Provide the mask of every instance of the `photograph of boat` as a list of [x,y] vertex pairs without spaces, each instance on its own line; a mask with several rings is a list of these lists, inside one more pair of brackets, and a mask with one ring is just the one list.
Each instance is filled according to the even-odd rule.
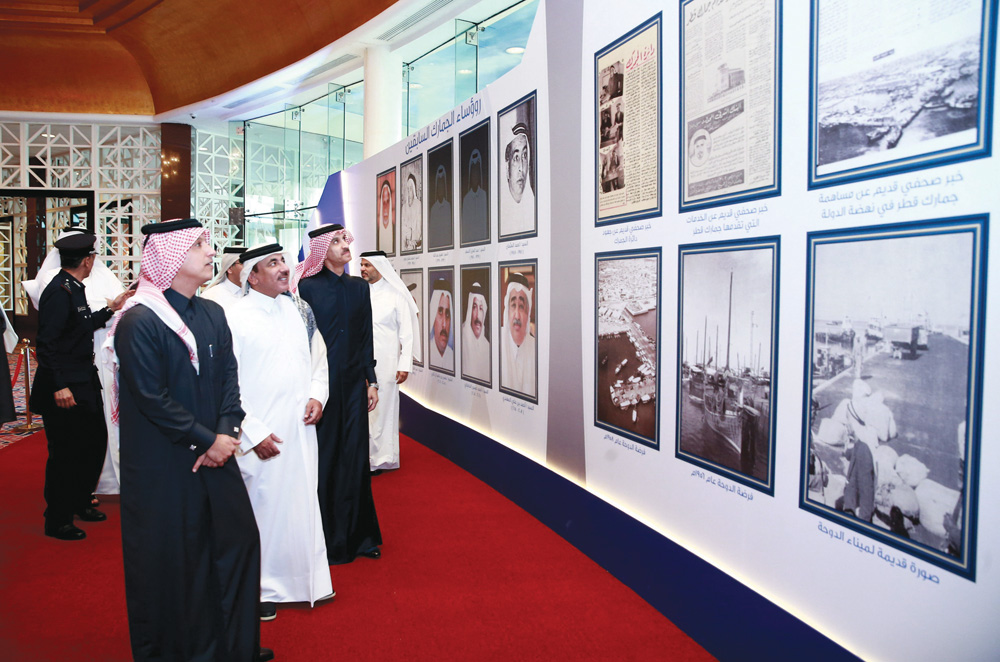
[[595,425],[654,448],[658,448],[658,370],[660,251],[650,251],[598,254],[596,258],[596,345],[595,378]]
[[891,543],[957,572],[969,572],[976,496],[967,487],[975,482],[967,473],[967,458],[978,455],[981,352],[977,331],[981,302],[984,218],[971,218],[810,234],[806,392],[801,507]]
[[759,241],[680,246],[681,266],[679,332],[680,373],[678,381],[677,456],[768,492],[773,489],[772,375],[776,353],[776,327],[778,238],[769,238]]

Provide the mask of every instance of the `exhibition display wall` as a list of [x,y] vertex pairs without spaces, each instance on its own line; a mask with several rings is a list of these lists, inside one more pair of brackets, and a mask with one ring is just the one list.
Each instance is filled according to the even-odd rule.
[[[470,454],[490,440],[554,472],[735,580],[858,656],[871,659],[994,659],[1000,643],[993,616],[1000,612],[1000,571],[994,561],[1000,540],[998,412],[985,405],[997,398],[997,308],[989,298],[990,218],[1000,207],[993,145],[996,9],[995,0],[815,0],[799,3],[770,0],[640,0],[616,5],[550,1],[539,9],[523,64],[452,112],[343,174],[346,217],[363,250],[376,246],[387,252],[417,301],[423,329],[422,355],[403,389],[409,398],[467,430]],[[551,65],[553,49],[571,42],[555,24],[583,25],[576,65]],[[583,439],[566,441],[553,414],[579,410]],[[579,455],[576,471],[550,459],[554,443]],[[570,386],[550,365],[570,357],[580,371]],[[569,180],[579,202],[549,195]],[[638,567],[655,568],[656,558],[643,558]]]

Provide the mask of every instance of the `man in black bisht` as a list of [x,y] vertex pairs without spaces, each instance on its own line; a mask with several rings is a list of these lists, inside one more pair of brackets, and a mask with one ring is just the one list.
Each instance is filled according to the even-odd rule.
[[198,287],[211,278],[213,251],[204,228],[195,218],[143,226],[144,242],[138,290],[112,329],[105,352],[117,352],[119,401],[113,403],[112,421],[120,421],[122,533],[126,596],[133,658],[139,660],[251,661],[273,659],[273,652],[259,647],[260,540],[252,508],[236,461],[232,459],[244,414],[240,402],[237,368],[229,329],[222,307],[195,295]]
[[369,286],[363,279],[345,274],[345,268],[351,258],[349,245],[354,239],[342,225],[332,223],[310,232],[310,252],[305,261],[297,266],[292,287],[313,309],[319,329],[327,345],[330,393],[323,417],[317,425],[319,448],[319,499],[330,564],[349,563],[359,556],[379,558],[382,541],[371,489],[369,450],[368,412],[374,409],[378,401],[378,388],[374,368],[372,315]]
[[94,266],[96,236],[88,233],[74,233],[55,242],[61,257],[61,269],[43,291],[39,300],[39,321],[36,352],[38,364],[30,399],[30,408],[43,416],[49,454],[45,475],[45,535],[62,540],[83,540],[87,534],[73,524],[74,515],[85,521],[93,522],[106,520],[106,515],[91,506],[91,495],[97,484],[106,454],[107,434],[100,383],[94,361],[94,330],[103,326],[128,298],[129,293],[122,294],[96,313],[90,311],[83,282]]

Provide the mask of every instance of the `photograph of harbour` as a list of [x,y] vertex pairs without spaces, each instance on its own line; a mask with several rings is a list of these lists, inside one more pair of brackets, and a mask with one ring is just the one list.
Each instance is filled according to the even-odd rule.
[[823,183],[901,168],[909,169],[945,159],[972,158],[988,152],[986,123],[991,119],[983,112],[990,95],[983,82],[992,80],[988,56],[992,34],[983,34],[985,12],[984,3],[977,0],[956,0],[947,4],[928,0],[891,0],[887,2],[847,4],[819,0],[814,27],[814,58],[812,183]]
[[984,300],[983,245],[984,217],[961,220],[809,234],[809,308],[807,312],[807,403],[801,489],[803,507],[880,538],[958,572],[969,572],[976,494],[969,494],[968,458],[977,458],[982,358],[980,309]]
[[595,425],[653,448],[659,449],[659,380],[659,314],[661,249],[596,254],[596,308]]
[[679,363],[677,421],[677,457],[722,474],[772,495],[773,491],[774,418],[772,381],[776,363],[779,237],[769,237],[754,241],[686,245],[679,248],[680,262],[678,340]]

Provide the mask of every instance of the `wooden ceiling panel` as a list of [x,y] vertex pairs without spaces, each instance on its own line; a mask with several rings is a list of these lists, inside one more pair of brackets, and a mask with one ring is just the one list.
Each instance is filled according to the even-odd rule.
[[156,114],[197,103],[245,85],[305,58],[372,19],[393,4],[395,0],[209,0],[51,0],[16,1],[0,0],[0,40],[4,45],[4,66],[0,68],[1,110],[81,113]]

